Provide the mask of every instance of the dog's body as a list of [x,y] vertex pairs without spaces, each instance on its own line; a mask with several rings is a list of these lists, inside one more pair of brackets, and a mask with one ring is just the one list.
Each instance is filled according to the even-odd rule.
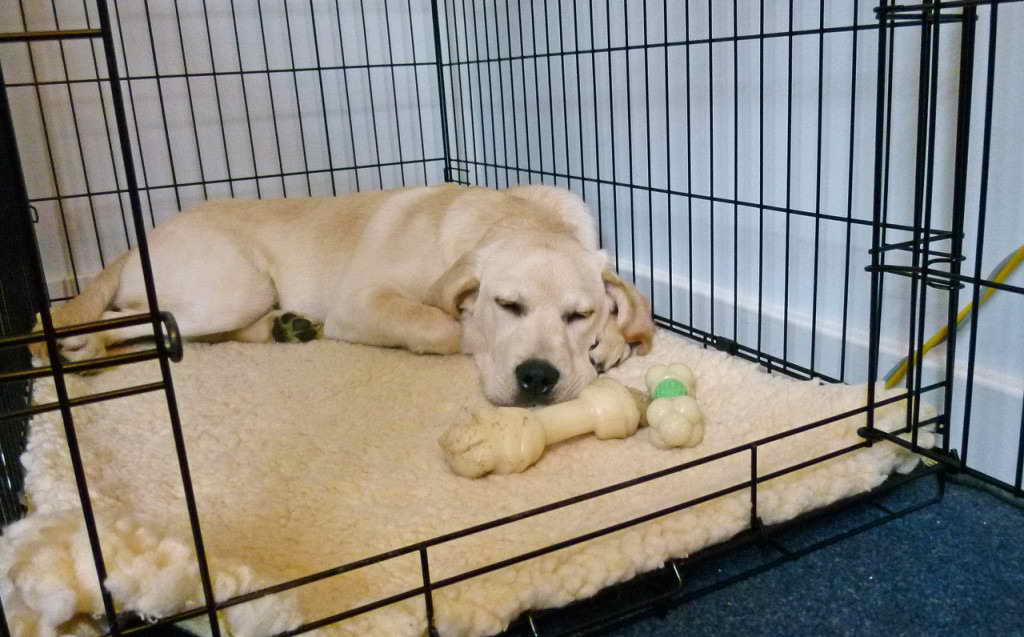
[[[150,252],[161,308],[173,313],[184,338],[270,342],[276,322],[286,310],[323,324],[323,336],[364,344],[402,348],[421,353],[471,353],[477,358],[486,395],[496,403],[559,401],[571,398],[596,376],[595,368],[610,368],[628,356],[633,344],[645,352],[654,333],[648,304],[633,288],[609,272],[597,247],[593,222],[582,201],[570,192],[544,186],[524,186],[501,191],[448,185],[348,195],[340,198],[211,201],[173,218],[150,233]],[[142,312],[147,306],[138,253],[133,250],[112,263],[80,296],[54,311],[58,326]],[[77,361],[102,355],[108,345],[148,335],[148,327],[140,326],[62,340],[62,356]]]

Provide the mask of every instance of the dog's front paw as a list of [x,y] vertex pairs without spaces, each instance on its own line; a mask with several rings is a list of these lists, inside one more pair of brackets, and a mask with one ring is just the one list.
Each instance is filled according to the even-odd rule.
[[298,343],[311,341],[319,335],[321,325],[294,313],[287,312],[278,316],[274,320],[272,330],[272,336],[275,342],[284,343]]
[[590,352],[590,359],[598,373],[604,373],[625,361],[632,354],[632,349],[618,329],[606,329],[592,348]]
[[58,341],[58,350],[62,359],[69,362],[90,360],[102,357],[106,354],[106,347],[100,334],[92,333],[63,338]]

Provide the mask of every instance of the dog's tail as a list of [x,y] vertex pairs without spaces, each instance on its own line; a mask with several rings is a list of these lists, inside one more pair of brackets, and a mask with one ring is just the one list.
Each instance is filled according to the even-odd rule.
[[[125,252],[100,272],[85,288],[80,294],[63,304],[52,308],[53,323],[55,327],[69,326],[98,320],[109,307],[119,288],[122,273],[131,252]],[[41,360],[47,360],[46,343],[35,343],[30,347],[33,356]],[[42,324],[38,314],[34,331],[42,331]]]

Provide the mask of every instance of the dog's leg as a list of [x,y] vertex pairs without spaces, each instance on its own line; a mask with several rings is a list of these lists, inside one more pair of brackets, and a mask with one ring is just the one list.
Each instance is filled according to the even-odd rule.
[[250,325],[223,335],[224,340],[231,340],[243,342],[258,343],[281,342],[281,343],[306,342],[315,339],[318,335],[320,327],[314,322],[300,315],[282,310],[273,310]]
[[268,313],[249,325],[233,331],[220,335],[217,340],[227,340],[252,343],[268,343],[273,341],[272,334],[275,320],[285,312],[279,310],[275,310]]
[[450,354],[461,352],[461,326],[454,317],[435,307],[426,305],[392,290],[379,288],[366,291],[329,314],[324,326],[324,335],[331,338],[362,344],[391,347],[402,347],[417,353]]
[[[227,340],[258,343],[277,342],[306,342],[316,337],[318,326],[309,320],[290,312],[273,310],[248,326],[233,331],[211,334],[201,323],[194,320],[186,313],[176,318],[182,337],[217,342]],[[151,324],[147,323],[60,339],[59,346],[62,357],[70,361],[90,360],[104,355],[108,347],[143,338],[152,338],[153,333]],[[129,311],[105,311],[101,316],[102,321],[140,314],[146,310],[140,309]]]
[[[107,345],[112,345],[141,338],[152,337],[153,333],[152,325],[148,322],[142,324],[110,330],[103,333]],[[134,311],[123,311],[115,310],[105,311],[101,316],[102,320],[106,320],[125,317],[142,313],[147,310],[141,310]]]
[[[58,341],[58,348],[62,357],[69,361],[80,361],[98,358],[106,354],[107,347],[128,341],[152,336],[152,326],[148,323],[143,324],[74,336],[63,338]],[[139,314],[141,311],[104,311],[99,320],[116,319]]]

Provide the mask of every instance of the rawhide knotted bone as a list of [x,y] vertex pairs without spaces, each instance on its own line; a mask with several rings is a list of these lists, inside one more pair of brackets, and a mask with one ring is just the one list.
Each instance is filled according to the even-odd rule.
[[652,400],[646,410],[646,420],[650,430],[650,441],[659,448],[692,447],[702,442],[704,431],[704,418],[701,410],[695,399],[696,380],[692,371],[686,365],[680,364],[657,365],[650,368],[646,374],[645,381]]
[[491,473],[512,473],[524,471],[542,456],[547,446],[573,437],[592,432],[599,439],[623,438],[636,433],[646,401],[639,395],[640,403],[630,390],[615,380],[603,376],[585,388],[575,400],[537,409],[506,407],[485,407],[472,412],[471,421],[454,425],[438,440],[448,464],[457,475],[475,478]]

